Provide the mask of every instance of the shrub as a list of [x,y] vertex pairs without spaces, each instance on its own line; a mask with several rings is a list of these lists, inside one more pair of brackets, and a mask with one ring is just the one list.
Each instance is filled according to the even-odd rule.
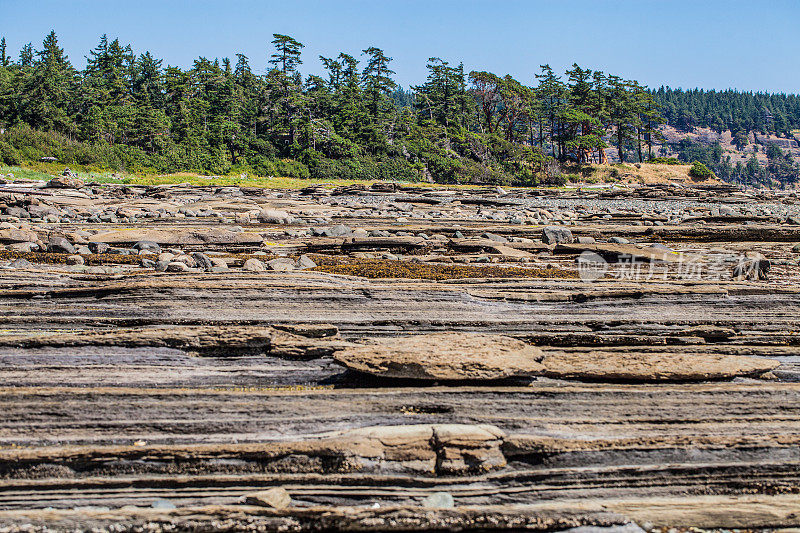
[[13,146],[4,141],[0,141],[0,162],[1,162],[7,165],[19,165],[22,161],[19,155]]
[[685,164],[676,158],[672,157],[668,158],[669,157],[657,157],[650,160],[649,162],[654,164],[677,165]]
[[716,177],[714,173],[704,164],[698,161],[694,161],[692,167],[689,171],[689,176],[695,179],[704,180]]

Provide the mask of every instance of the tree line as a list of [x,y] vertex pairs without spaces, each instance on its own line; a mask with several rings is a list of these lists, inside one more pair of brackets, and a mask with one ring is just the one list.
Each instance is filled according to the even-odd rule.
[[434,56],[427,61],[427,79],[406,89],[395,83],[391,57],[378,47],[317,58],[326,71],[323,76],[301,74],[304,45],[289,35],[273,34],[267,72],[254,72],[246,55],[217,59],[198,57],[188,69],[166,65],[149,52],[135,53],[131,46],[104,35],[88,55],[85,69],[75,68],[60,46],[55,32],[49,32],[40,49],[25,44],[14,61],[0,39],[0,139],[0,157],[8,165],[49,156],[63,162],[139,171],[173,172],[186,170],[217,174],[246,173],[303,177],[424,180],[442,182],[535,184],[560,182],[564,170],[592,162],[605,162],[605,148],[612,146],[621,161],[648,161],[662,139],[658,127],[672,116],[665,98],[677,99],[673,90],[651,91],[637,82],[575,65],[561,76],[546,64],[526,82],[484,71],[466,72],[463,66]]
[[745,136],[751,132],[769,133],[784,137],[790,137],[792,130],[800,129],[800,98],[797,94],[743,92],[732,90],[719,91],[698,89],[686,90],[661,87],[651,93],[669,124],[686,131],[699,127],[706,127],[718,132],[731,131],[734,137]]

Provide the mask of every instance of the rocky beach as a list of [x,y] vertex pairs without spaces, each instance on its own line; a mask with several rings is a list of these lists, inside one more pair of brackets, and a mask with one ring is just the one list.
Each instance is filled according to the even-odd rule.
[[0,188],[0,514],[1,531],[39,531],[113,527],[115,531],[194,530],[563,530],[584,525],[619,531],[701,528],[800,527],[800,424],[800,201],[796,193],[696,184],[568,188],[433,187],[387,182],[339,187],[313,185],[300,190],[178,185],[149,186],[85,184],[67,172],[49,182],[11,181]]

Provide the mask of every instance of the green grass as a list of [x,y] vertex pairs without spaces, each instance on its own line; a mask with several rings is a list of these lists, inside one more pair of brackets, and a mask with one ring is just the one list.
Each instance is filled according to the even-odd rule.
[[[299,189],[313,185],[319,184],[327,188],[359,184],[370,185],[376,180],[311,179],[283,177],[266,177],[250,175],[243,179],[239,174],[234,175],[209,177],[194,173],[184,172],[172,174],[137,174],[87,167],[70,165],[69,168],[85,182],[94,182],[104,184],[156,185],[188,183],[197,186],[237,186],[282,189]],[[0,176],[13,172],[15,179],[38,180],[48,180],[61,174],[65,168],[64,164],[41,162],[25,163],[24,166],[10,166],[0,165]],[[477,185],[461,185],[412,182],[399,182],[409,186],[437,188],[477,188],[482,187]],[[549,189],[562,189],[565,187],[545,187]]]
[[[198,186],[237,186],[285,189],[300,189],[311,185],[320,184],[329,188],[359,184],[370,185],[374,180],[368,181],[333,179],[311,179],[280,177],[266,177],[250,175],[243,179],[239,174],[234,175],[209,177],[194,173],[185,172],[172,174],[136,174],[76,166],[68,167],[86,182],[140,185],[155,185],[187,183]],[[0,174],[14,173],[15,179],[48,180],[63,173],[64,164],[37,162],[21,167],[0,165]],[[447,185],[407,182],[410,186],[439,187],[452,187]],[[477,187],[468,185],[458,187]]]
[[23,180],[49,180],[52,176],[38,171],[15,166],[11,167],[0,165],[0,175],[6,175],[10,173],[14,173],[14,179]]

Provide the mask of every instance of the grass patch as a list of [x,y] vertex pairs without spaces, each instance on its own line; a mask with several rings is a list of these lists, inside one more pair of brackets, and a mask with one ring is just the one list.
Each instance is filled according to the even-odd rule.
[[[272,189],[300,189],[314,185],[320,185],[326,188],[331,188],[361,184],[368,186],[378,180],[324,179],[259,176],[249,174],[244,178],[240,173],[222,176],[208,176],[196,173],[184,172],[169,174],[128,173],[78,165],[69,165],[70,170],[86,183],[117,184],[151,186],[185,183],[194,186],[225,186],[254,187]],[[61,175],[66,167],[61,163],[41,162],[30,162],[20,166],[12,166],[0,165],[0,174],[14,173],[15,179],[43,180],[47,181],[55,176]],[[473,189],[485,187],[484,185],[460,184],[447,184],[397,181],[404,186],[424,188]],[[561,189],[564,187],[534,187],[540,189]]]

